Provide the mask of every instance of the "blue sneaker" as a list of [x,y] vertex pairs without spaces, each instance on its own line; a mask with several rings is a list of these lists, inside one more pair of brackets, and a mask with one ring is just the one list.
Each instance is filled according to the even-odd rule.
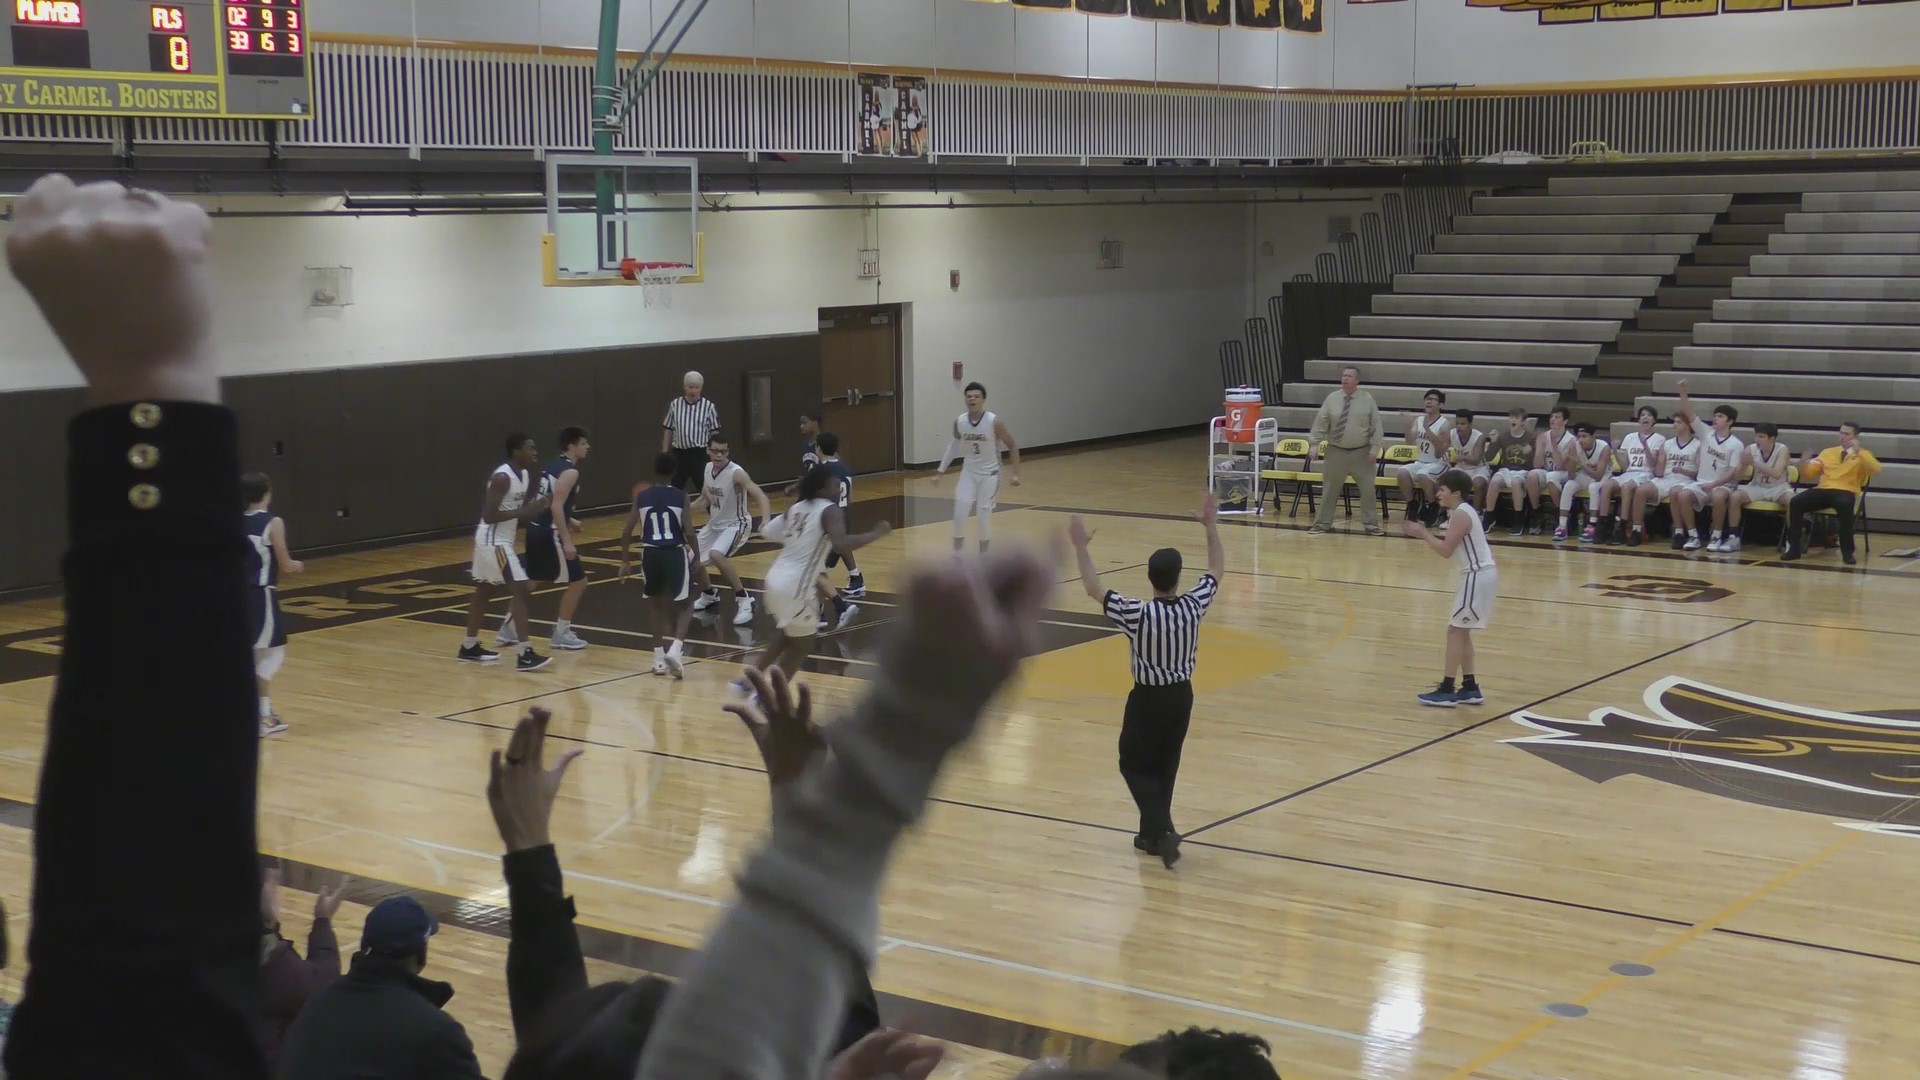
[[1418,699],[1423,705],[1442,708],[1453,708],[1458,702],[1459,695],[1453,691],[1436,689],[1436,690],[1418,695]]
[[1454,695],[1455,703],[1463,705],[1481,705],[1485,703],[1485,699],[1480,688],[1476,684],[1475,686],[1463,688]]

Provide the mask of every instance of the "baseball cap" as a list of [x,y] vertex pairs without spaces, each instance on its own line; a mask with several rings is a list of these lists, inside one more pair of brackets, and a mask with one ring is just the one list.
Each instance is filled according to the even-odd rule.
[[396,895],[383,900],[370,911],[364,923],[361,945],[362,950],[394,954],[407,954],[424,952],[428,938],[437,933],[437,922],[415,898],[404,895]]

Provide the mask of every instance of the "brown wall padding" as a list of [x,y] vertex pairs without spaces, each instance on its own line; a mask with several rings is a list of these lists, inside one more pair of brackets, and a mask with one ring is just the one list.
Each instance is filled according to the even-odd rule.
[[[741,464],[762,484],[784,482],[798,471],[797,416],[821,402],[819,337],[805,334],[235,377],[224,381],[225,401],[240,414],[243,465],[273,476],[276,512],[285,517],[296,551],[457,528],[476,522],[486,476],[502,459],[504,438],[515,430],[536,438],[549,459],[558,430],[573,423],[591,431],[592,453],[583,470],[582,507],[623,503],[633,484],[648,474],[660,444],[662,418],[685,370],[701,371]],[[22,466],[18,505],[33,511],[9,516],[0,548],[0,590],[54,583],[65,544],[64,493],[65,424],[83,404],[81,390],[0,393],[0,449]],[[746,442],[746,376],[759,370],[773,373],[772,440],[757,445]]]

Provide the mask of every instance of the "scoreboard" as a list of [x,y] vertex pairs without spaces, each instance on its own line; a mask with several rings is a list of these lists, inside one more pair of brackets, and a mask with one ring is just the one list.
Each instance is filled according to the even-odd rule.
[[140,116],[302,119],[312,116],[307,0],[206,0],[160,3],[143,0],[0,0],[5,16],[0,44],[0,112]]

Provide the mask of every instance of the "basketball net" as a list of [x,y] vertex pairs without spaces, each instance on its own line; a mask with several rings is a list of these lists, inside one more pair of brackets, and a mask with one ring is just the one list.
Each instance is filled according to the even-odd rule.
[[673,290],[682,277],[692,272],[693,266],[681,263],[644,263],[631,259],[624,259],[621,266],[622,276],[641,285],[644,307],[649,308],[672,309]]

